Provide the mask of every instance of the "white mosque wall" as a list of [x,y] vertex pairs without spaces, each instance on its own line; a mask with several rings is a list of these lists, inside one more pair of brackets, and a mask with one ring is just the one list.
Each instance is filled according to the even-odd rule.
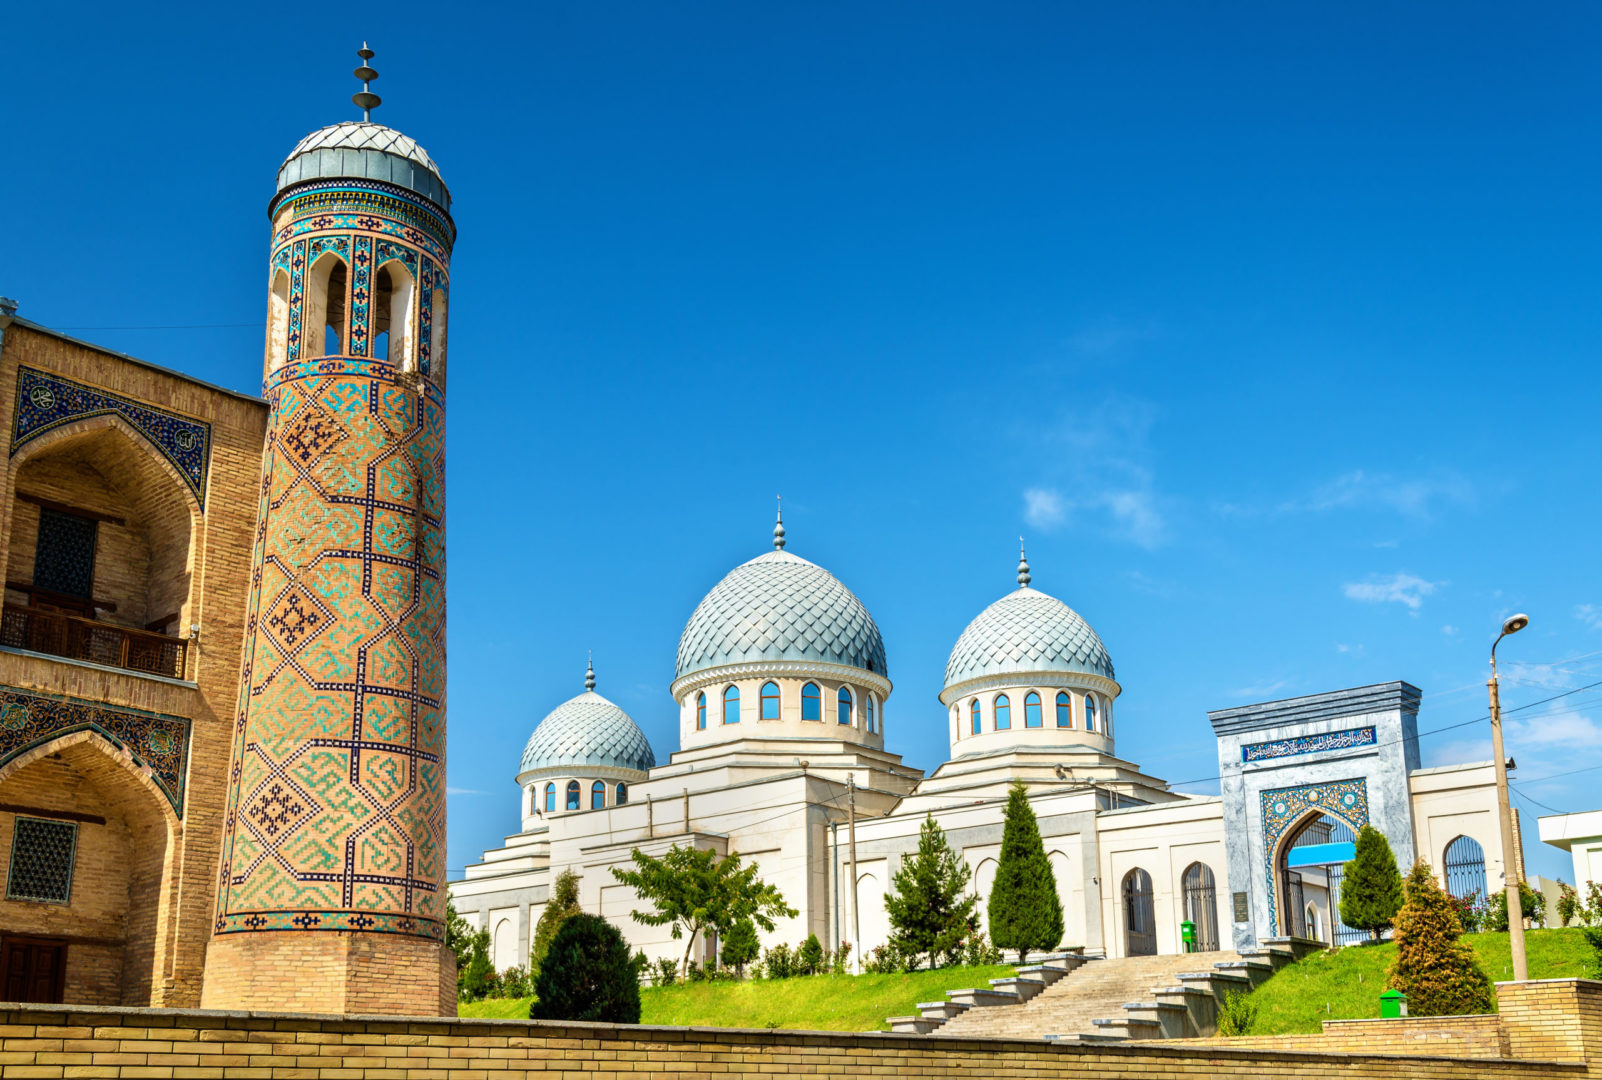
[[1211,868],[1215,883],[1215,899],[1223,948],[1229,948],[1225,906],[1229,893],[1228,861],[1226,856],[1222,800],[1215,797],[1197,797],[1168,803],[1103,812],[1097,819],[1099,859],[1095,879],[1106,924],[1102,945],[1108,958],[1130,955],[1129,928],[1123,893],[1124,879],[1139,869],[1151,876],[1157,953],[1164,954],[1183,952],[1179,925],[1185,918],[1181,885],[1186,868],[1198,861]]
[[1484,853],[1487,888],[1493,892],[1503,886],[1504,865],[1495,787],[1494,763],[1483,762],[1471,764],[1414,770],[1409,777],[1412,805],[1415,849],[1419,857],[1427,861],[1445,886],[1445,851],[1458,836],[1467,836],[1478,842]]

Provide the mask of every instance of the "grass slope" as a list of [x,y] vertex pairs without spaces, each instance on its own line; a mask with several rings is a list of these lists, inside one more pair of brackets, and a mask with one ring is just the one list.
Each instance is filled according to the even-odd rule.
[[[917,1002],[942,999],[947,990],[988,985],[988,979],[1008,977],[1017,971],[1010,965],[947,968],[906,974],[824,975],[773,981],[719,982],[641,989],[642,1023],[662,1025],[850,1031],[887,1030],[886,1017],[914,1013]],[[460,1015],[475,1017],[527,1017],[531,999],[492,999],[460,1005]]]
[[[1260,1011],[1250,1034],[1319,1033],[1322,1020],[1376,1018],[1379,1012],[1379,994],[1386,989],[1386,971],[1396,955],[1396,944],[1390,942],[1316,954],[1282,970],[1251,994]],[[1526,931],[1527,955],[1531,979],[1583,976],[1589,950],[1578,928]],[[1465,936],[1492,981],[1512,979],[1509,939],[1506,933],[1480,933]]]

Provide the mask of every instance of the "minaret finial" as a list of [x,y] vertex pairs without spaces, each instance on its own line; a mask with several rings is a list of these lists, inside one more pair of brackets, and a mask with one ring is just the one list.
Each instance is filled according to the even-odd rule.
[[1031,578],[1030,569],[1027,560],[1024,547],[1024,538],[1020,535],[1020,558],[1017,570],[1017,578],[1020,588],[1026,587],[1030,584]]
[[363,89],[352,97],[353,103],[363,110],[363,122],[370,121],[370,111],[381,104],[381,98],[370,91],[370,82],[378,78],[380,74],[367,63],[375,54],[364,40],[363,47],[357,51],[362,60],[362,64],[354,70],[353,75],[363,83]]
[[596,685],[596,681],[593,666],[593,653],[591,652],[588,662],[585,680],[585,687],[586,691],[594,691]]
[[783,550],[786,543],[785,537],[786,533],[782,520],[782,495],[776,497],[778,505],[776,524],[773,531],[773,542],[776,550]]

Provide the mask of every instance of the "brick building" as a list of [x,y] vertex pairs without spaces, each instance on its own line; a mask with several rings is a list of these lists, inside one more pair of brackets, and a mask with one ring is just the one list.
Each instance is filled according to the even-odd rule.
[[227,391],[16,318],[17,304],[0,300],[0,421],[11,435],[0,493],[0,559],[7,569],[0,627],[0,858],[7,860],[0,904],[0,999],[11,1001],[455,1015],[455,961],[445,946],[444,382],[449,257],[455,234],[448,191],[428,153],[406,136],[370,121],[370,50],[361,49],[362,119],[316,130],[293,148],[277,174],[265,268],[266,336],[262,398]]

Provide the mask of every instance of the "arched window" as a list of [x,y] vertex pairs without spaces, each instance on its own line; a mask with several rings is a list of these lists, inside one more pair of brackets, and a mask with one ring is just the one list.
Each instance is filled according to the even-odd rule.
[[591,799],[591,809],[600,809],[605,807],[606,784],[600,781],[596,781],[592,784]]
[[348,273],[345,262],[333,252],[325,252],[311,267],[303,305],[302,330],[305,346],[301,355],[307,359],[340,354],[345,331]]
[[1066,692],[1059,692],[1055,697],[1056,719],[1056,726],[1060,728],[1071,728],[1072,724],[1070,695]]
[[616,785],[615,796],[615,804],[620,806],[625,805],[628,801],[628,791],[627,784],[619,781]]
[[445,376],[448,296],[437,275],[432,300],[432,326],[431,365],[430,373],[435,381],[443,386]]
[[726,725],[740,723],[740,692],[737,686],[731,685],[723,692],[722,705],[722,722]]
[[1025,728],[1039,728],[1043,725],[1041,700],[1038,693],[1031,691],[1024,698],[1025,720]]
[[546,784],[545,791],[545,811],[548,813],[555,812],[556,808],[556,786],[554,782]]
[[970,718],[971,734],[976,735],[982,733],[982,727],[981,708],[979,700],[976,698],[970,702]]
[[781,703],[779,687],[775,682],[769,681],[762,686],[760,694],[760,720],[779,720]]
[[1094,733],[1097,729],[1096,725],[1097,709],[1095,699],[1088,692],[1084,697],[1085,729]]
[[1129,871],[1123,879],[1122,888],[1125,922],[1126,956],[1157,955],[1155,927],[1153,883],[1149,874],[1140,867]]
[[803,721],[821,721],[821,694],[818,685],[809,681],[803,687],[801,693],[801,717]]
[[697,694],[697,730],[705,730],[707,723],[707,712],[706,695],[702,692]]
[[567,785],[566,794],[566,809],[571,811],[580,809],[580,785],[577,780],[573,780]]
[[851,725],[853,721],[853,700],[849,687],[841,686],[837,695],[837,720],[839,725]]
[[538,795],[537,788],[531,787],[529,790],[529,807],[528,814],[533,815],[538,813]]
[[1458,836],[1445,847],[1444,864],[1447,890],[1450,895],[1463,900],[1486,899],[1486,872],[1483,848],[1476,840],[1467,836]]
[[872,733],[876,732],[876,714],[875,699],[873,695],[869,694],[865,700],[865,726],[867,732]]
[[1200,862],[1194,862],[1187,867],[1182,876],[1183,918],[1194,924],[1199,952],[1216,951],[1219,947],[1219,932],[1218,927],[1215,877],[1209,866]]
[[268,332],[269,369],[274,372],[285,363],[287,357],[289,310],[289,274],[281,269],[276,273],[270,294]]
[[406,371],[412,368],[411,327],[411,312],[413,304],[414,284],[411,275],[402,263],[397,261],[384,264],[376,278],[376,290],[374,309],[374,336],[372,356],[376,360],[387,360]]
[[998,694],[994,700],[993,707],[994,730],[1010,730],[1010,700],[1006,694]]

